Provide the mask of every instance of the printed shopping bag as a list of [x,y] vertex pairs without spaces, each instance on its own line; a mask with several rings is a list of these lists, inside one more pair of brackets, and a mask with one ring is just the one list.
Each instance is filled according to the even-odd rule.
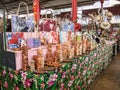
[[[39,31],[45,31],[49,32],[52,31],[56,31],[56,20],[52,18],[47,18],[47,14],[46,17],[41,19],[39,25]],[[49,11],[52,13],[52,11],[51,10],[48,10],[44,13],[47,13]]]
[[74,24],[70,19],[70,13],[69,15],[68,13],[64,15],[62,20],[61,21],[61,31],[64,31],[68,32],[69,31],[74,32]]
[[60,31],[60,43],[64,43],[68,41],[68,33],[64,31]]
[[[29,12],[27,4],[25,2],[21,2],[18,7],[17,15],[13,15],[11,19],[12,28],[12,32],[25,32],[34,31],[34,17],[33,16],[29,16],[29,14],[28,16]],[[24,19],[19,17],[18,13],[19,14],[20,7],[23,3],[26,7],[27,11],[27,18],[26,16]]]
[[59,34],[57,32],[53,31],[49,32],[48,33],[48,39],[47,37],[48,45],[50,43],[54,44],[58,43],[59,39],[59,35],[58,37]]
[[48,32],[42,31],[39,32],[39,33],[41,45],[46,45],[47,43]]
[[27,40],[27,44],[29,48],[35,48],[40,46],[40,39],[38,38],[28,38]]
[[64,31],[68,32],[69,31],[74,32],[74,23],[73,23],[69,21],[70,22],[62,21],[61,26],[61,31]]
[[29,32],[28,36],[29,38],[27,40],[27,44],[29,48],[35,48],[40,46],[41,45],[39,35],[38,37],[38,32],[36,35],[36,32]]
[[7,32],[6,34],[7,38],[6,36],[7,40],[7,47],[8,49],[12,49],[21,47],[21,44],[24,40],[24,34],[21,32],[13,33],[15,32]]

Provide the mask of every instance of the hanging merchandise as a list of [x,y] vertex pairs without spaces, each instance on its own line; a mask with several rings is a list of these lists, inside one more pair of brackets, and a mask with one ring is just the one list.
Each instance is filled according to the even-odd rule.
[[47,16],[47,12],[50,11],[53,16],[53,12],[51,10],[47,10],[45,13],[45,15],[46,13],[45,18],[43,18],[41,17],[39,24],[39,31],[45,31],[49,32],[52,31],[56,31],[56,28],[57,24],[56,19],[52,18],[53,17],[49,18]]
[[54,31],[50,31],[49,33],[48,31],[48,35],[47,38],[48,44],[57,44],[59,40],[58,33]]
[[39,33],[41,45],[45,45],[46,47],[47,43],[47,39],[48,35],[47,37],[48,33],[49,32],[41,31]]
[[34,33],[31,31],[29,31],[30,36],[29,37],[27,40],[27,44],[29,48],[35,48],[40,46],[41,45],[40,40],[39,33],[38,32],[38,28],[36,26],[40,25],[39,24],[40,13],[39,8],[39,0],[34,0],[33,3],[34,19],[35,28],[34,26],[35,33]]
[[40,38],[38,32],[32,33],[34,32],[30,32],[28,37],[29,37],[27,40],[27,44],[29,48],[35,48],[40,46],[41,45],[40,40]]
[[68,33],[64,31],[60,31],[60,43],[64,43],[68,41]]
[[111,12],[107,11],[106,14],[108,20],[111,20],[113,16],[113,14]]
[[73,23],[70,21],[61,21],[61,31],[65,31],[68,32],[69,31],[73,32],[74,30],[74,23]]
[[[102,17],[99,12],[98,16],[96,12],[91,12],[93,13],[89,14],[90,18],[91,16],[92,18],[96,23],[97,25],[101,23],[102,21]],[[98,9],[98,11],[99,11],[99,10]]]
[[[18,10],[16,15],[12,15],[11,21],[12,27],[12,32],[28,32],[32,31],[33,33],[34,29],[34,17],[33,16],[29,16],[29,11],[28,6],[25,2],[21,2],[18,7]],[[25,5],[27,10],[27,15],[28,16],[24,17],[24,19],[19,17],[19,13],[20,7],[21,5]]]
[[14,32],[8,32],[7,34],[6,32],[7,44],[7,48],[9,49],[13,49],[21,47],[21,42],[24,41],[24,34],[21,32],[16,32],[18,33]]
[[97,16],[96,12],[91,12],[93,13],[89,14],[90,18],[91,16],[93,20],[98,26],[101,26],[99,27],[103,30],[107,30],[110,31],[111,25],[110,20],[111,20],[113,15],[110,11],[103,9],[103,6],[104,0],[100,0],[101,4],[101,8],[98,9],[98,14]]
[[110,29],[111,24],[110,23],[111,18],[112,20],[113,14],[107,10],[105,10],[105,15],[103,17],[103,22],[101,24],[101,28],[106,29]]
[[60,24],[61,31],[64,31],[68,32],[69,31],[73,32],[74,30],[74,24],[70,19],[70,14],[65,14],[67,15],[64,15],[62,20],[61,21],[61,26]]
[[107,20],[106,22],[102,22],[101,24],[101,28],[105,29],[109,29],[110,28],[110,24]]

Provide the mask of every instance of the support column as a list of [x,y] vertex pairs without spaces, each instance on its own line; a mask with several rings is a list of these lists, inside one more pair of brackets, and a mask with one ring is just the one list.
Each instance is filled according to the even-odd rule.
[[[74,26],[76,26],[77,20],[77,0],[72,0],[72,21],[74,22]],[[75,28],[74,29],[76,32]]]
[[33,0],[33,7],[34,15],[34,19],[36,24],[39,25],[40,13],[40,3],[39,5],[40,1],[41,0]]

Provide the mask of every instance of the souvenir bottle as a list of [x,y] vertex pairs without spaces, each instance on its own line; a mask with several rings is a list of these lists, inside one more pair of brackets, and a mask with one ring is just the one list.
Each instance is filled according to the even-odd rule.
[[54,62],[54,59],[52,51],[52,47],[50,46],[48,46],[47,50],[46,59],[46,63],[51,64]]
[[25,72],[28,68],[28,49],[30,49],[26,46],[22,46],[24,47],[21,47],[22,53],[22,68]]
[[42,69],[42,62],[40,58],[36,55],[35,56],[34,54],[33,59],[35,62],[35,66],[38,72]]
[[37,52],[38,56],[41,60],[42,68],[44,68],[44,64],[45,60],[44,61],[43,53],[42,49],[38,49]]
[[35,69],[35,62],[36,61],[32,60],[30,62],[30,67],[31,71],[34,71]]

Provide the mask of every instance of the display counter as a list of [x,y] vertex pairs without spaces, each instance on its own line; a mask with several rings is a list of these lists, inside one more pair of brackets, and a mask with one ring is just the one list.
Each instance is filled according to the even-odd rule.
[[6,67],[2,67],[0,70],[1,74],[0,75],[0,80],[1,90],[7,90],[7,89],[11,90],[15,89],[13,90],[86,90],[92,82],[93,82],[97,75],[99,75],[102,70],[106,68],[109,64],[111,60],[112,52],[112,45],[108,45],[103,47],[102,46],[98,46],[98,48],[91,51],[81,56],[78,56],[72,59],[72,62],[62,63],[63,64],[62,67],[57,68],[49,67],[46,66],[47,69],[43,72],[40,74],[35,74],[34,72],[30,71],[25,72],[23,71],[16,72],[16,71],[9,69],[4,68]]

